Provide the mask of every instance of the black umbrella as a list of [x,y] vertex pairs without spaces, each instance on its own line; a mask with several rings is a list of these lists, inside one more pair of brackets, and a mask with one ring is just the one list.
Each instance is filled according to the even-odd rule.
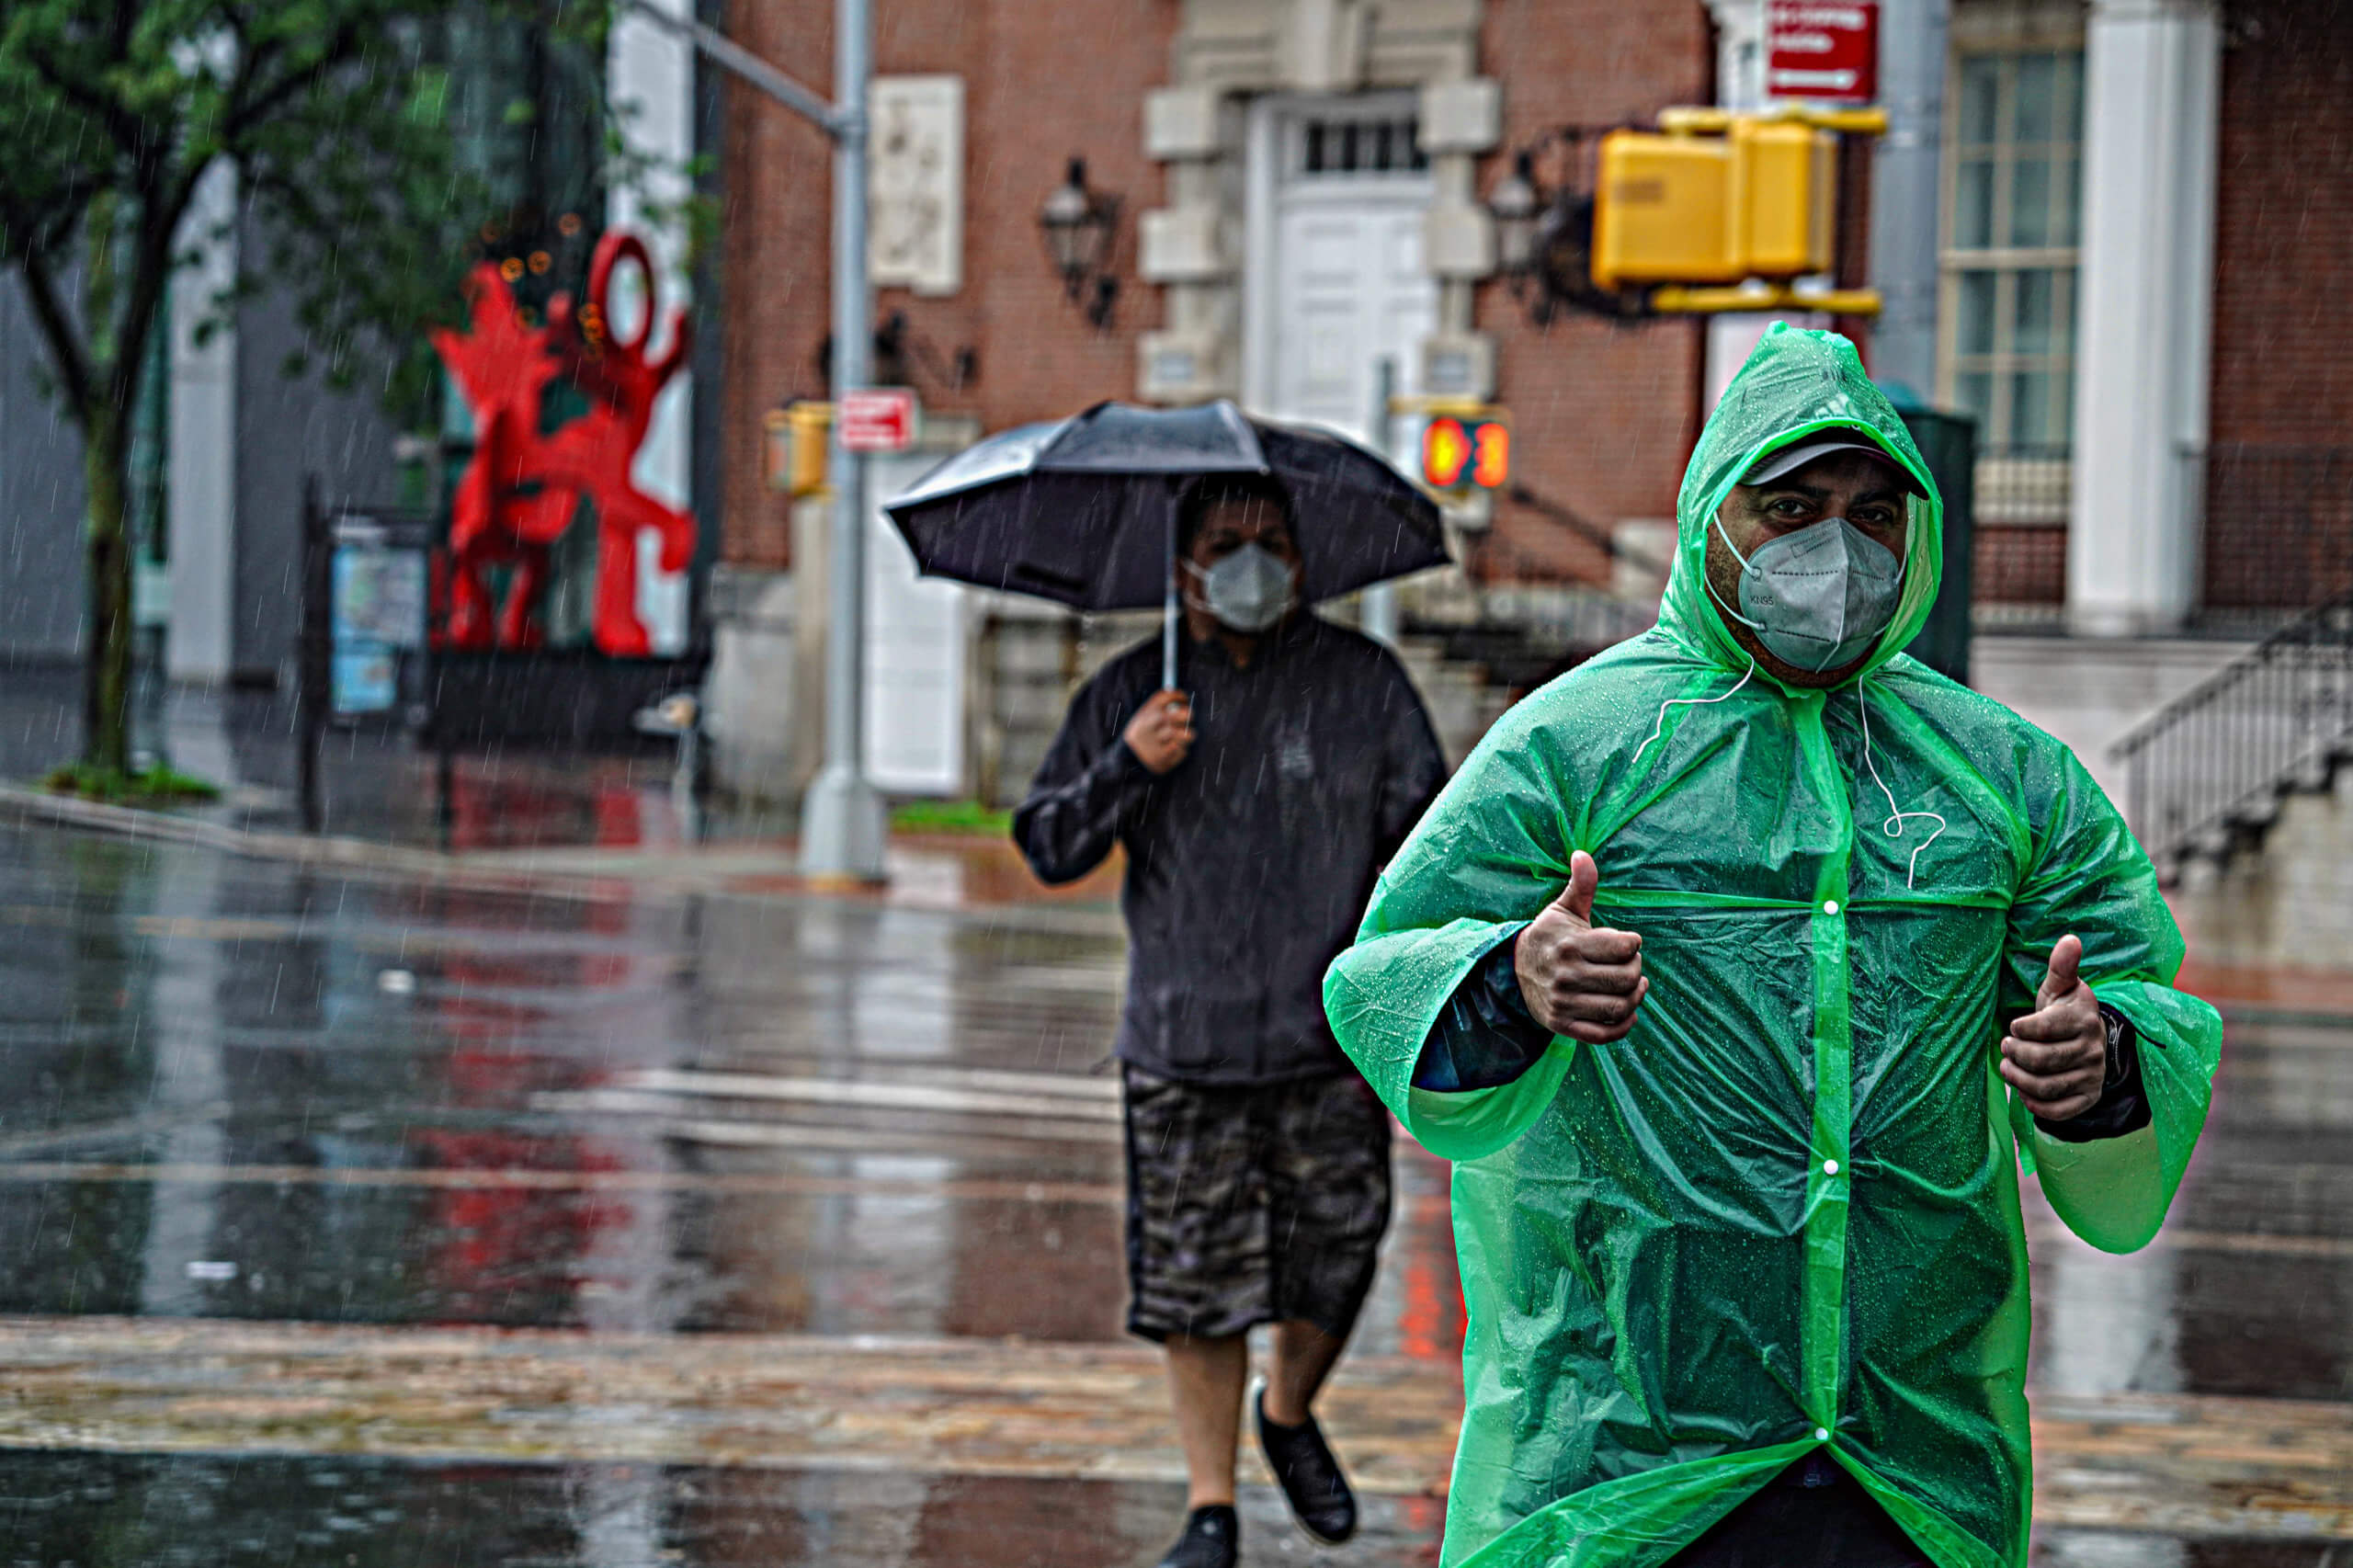
[[1307,600],[1323,599],[1448,561],[1438,507],[1385,460],[1328,431],[1253,419],[1224,400],[1166,411],[1106,402],[1062,421],[1020,426],[983,440],[946,460],[885,506],[925,573],[987,587],[1040,596],[1086,610],[1165,607],[1164,676],[1173,686],[1177,600],[1174,563],[1176,498],[1185,481],[1209,474],[1270,474],[1290,492]]

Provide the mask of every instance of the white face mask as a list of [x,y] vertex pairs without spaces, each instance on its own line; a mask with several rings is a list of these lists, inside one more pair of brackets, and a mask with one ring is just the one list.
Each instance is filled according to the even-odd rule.
[[1201,602],[1216,620],[1234,631],[1255,634],[1273,627],[1296,602],[1291,568],[1254,540],[1244,544],[1205,570],[1189,561],[1183,564],[1199,584]]
[[1900,596],[1902,565],[1894,554],[1842,517],[1825,519],[1772,540],[1744,559],[1717,518],[1715,526],[1742,569],[1738,590],[1739,610],[1717,602],[1731,617],[1752,629],[1766,650],[1794,668],[1816,672],[1838,668],[1860,657],[1892,621]]

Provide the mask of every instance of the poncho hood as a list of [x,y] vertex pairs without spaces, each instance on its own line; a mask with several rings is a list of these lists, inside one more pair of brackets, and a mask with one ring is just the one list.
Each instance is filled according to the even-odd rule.
[[1933,478],[1897,411],[1866,374],[1851,341],[1835,333],[1798,329],[1776,321],[1733,379],[1703,428],[1681,484],[1677,505],[1677,545],[1660,619],[1661,628],[1688,650],[1733,670],[1746,670],[1750,661],[1705,585],[1705,557],[1711,520],[1738,479],[1768,453],[1829,428],[1853,429],[1878,445],[1916,479],[1925,494],[1912,498],[1902,591],[1894,618],[1848,684],[1872,673],[1900,653],[1927,622],[1940,582],[1942,504]]

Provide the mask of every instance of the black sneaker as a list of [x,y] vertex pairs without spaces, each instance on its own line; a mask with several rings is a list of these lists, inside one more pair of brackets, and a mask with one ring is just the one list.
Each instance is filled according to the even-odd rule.
[[1183,1535],[1161,1560],[1157,1568],[1234,1568],[1238,1562],[1238,1517],[1234,1507],[1228,1505],[1211,1505],[1194,1509],[1188,1517]]
[[1322,1545],[1337,1545],[1353,1535],[1358,1522],[1356,1498],[1313,1415],[1302,1425],[1289,1427],[1271,1421],[1264,1413],[1262,1390],[1254,1401],[1258,1437],[1267,1462],[1278,1480],[1292,1513],[1303,1530]]

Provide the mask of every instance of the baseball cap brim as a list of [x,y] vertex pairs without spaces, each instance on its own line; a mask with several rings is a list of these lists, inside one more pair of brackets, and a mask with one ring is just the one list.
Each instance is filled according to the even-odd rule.
[[1926,494],[1917,479],[1883,448],[1867,438],[1832,437],[1792,444],[1771,452],[1752,467],[1739,482],[1745,485],[1756,486],[1785,476],[1819,458],[1851,450],[1876,460],[1889,468],[1900,487],[1915,494]]

